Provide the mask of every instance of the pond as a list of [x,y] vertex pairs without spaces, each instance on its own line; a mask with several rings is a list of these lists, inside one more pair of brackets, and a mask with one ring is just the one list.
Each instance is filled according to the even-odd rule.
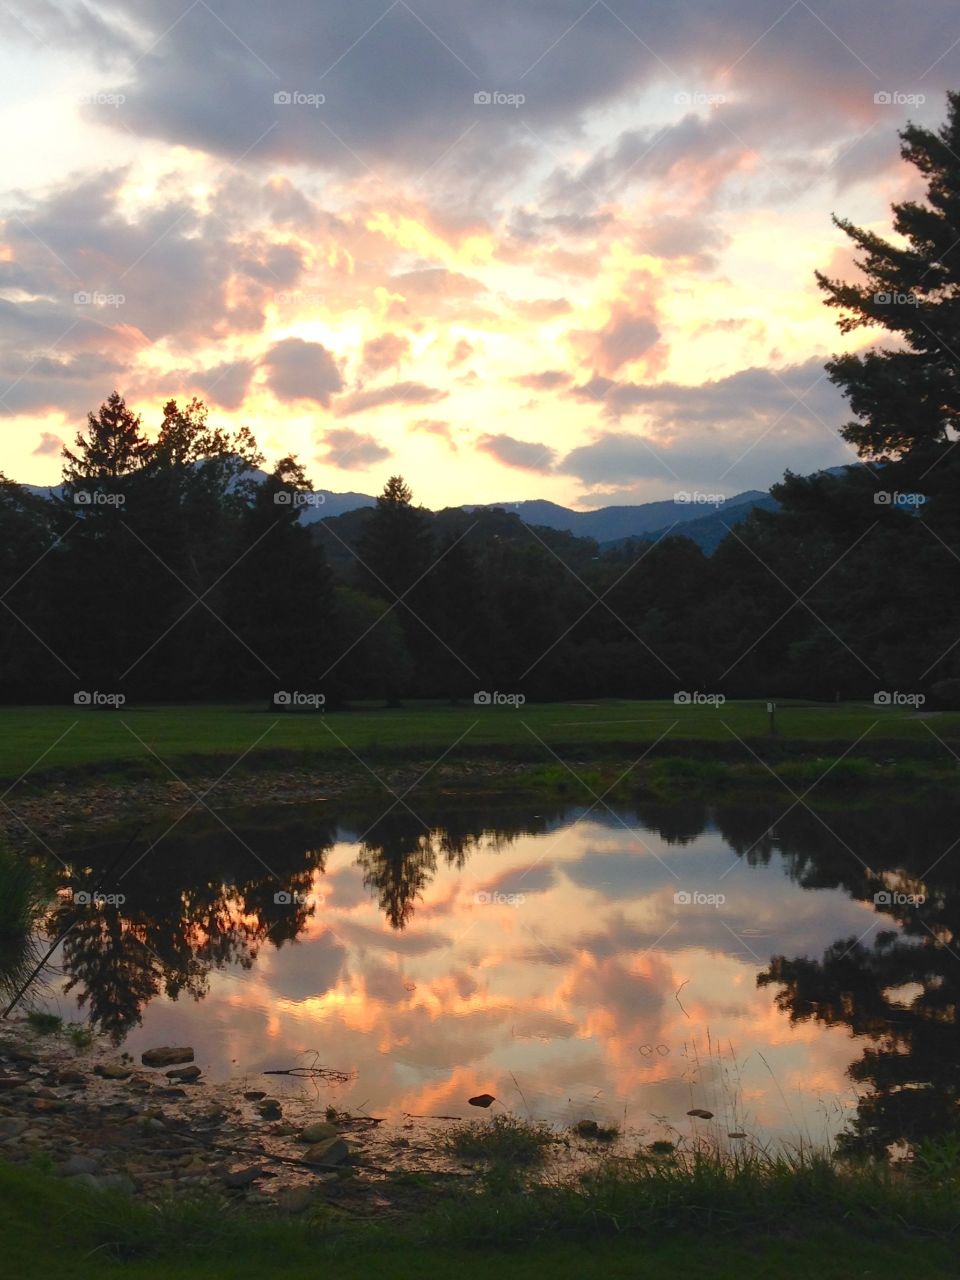
[[654,803],[589,810],[549,803],[512,806],[464,801],[352,813],[321,803],[217,811],[74,838],[56,849],[66,866],[62,896],[49,925],[51,939],[70,926],[33,1001],[71,1021],[89,1019],[132,1055],[161,1044],[191,1044],[207,1078],[214,1081],[316,1062],[350,1076],[330,1090],[334,1105],[387,1117],[477,1114],[466,1100],[488,1092],[516,1113],[563,1124],[590,1117],[658,1137],[689,1128],[689,1109],[709,1109],[719,1130],[771,1141],[841,1142],[868,1151],[940,1130],[954,1111],[960,1075],[957,835],[960,805],[910,804],[906,798],[815,812],[804,803]]

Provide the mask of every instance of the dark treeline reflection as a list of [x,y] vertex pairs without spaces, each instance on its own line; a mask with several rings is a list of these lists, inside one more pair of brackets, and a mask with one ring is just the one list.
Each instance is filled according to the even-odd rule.
[[[498,850],[523,834],[542,834],[574,821],[578,810],[455,809],[422,819],[398,807],[375,821],[341,813],[338,823],[317,806],[287,807],[231,816],[229,831],[211,818],[181,824],[168,833],[125,833],[83,849],[62,851],[71,869],[63,887],[125,895],[123,904],[79,908],[65,895],[48,923],[52,938],[67,930],[60,958],[69,986],[96,1025],[119,1042],[155,996],[204,998],[212,971],[231,964],[250,969],[262,947],[280,948],[296,939],[325,908],[309,898],[337,839],[358,844],[357,866],[391,929],[404,929],[425,889],[443,868],[462,869],[478,848]],[[836,889],[876,911],[877,926],[857,936],[839,938],[821,955],[773,955],[756,979],[791,1021],[847,1026],[864,1046],[848,1073],[863,1095],[856,1115],[840,1142],[849,1152],[880,1153],[892,1143],[959,1129],[960,1042],[956,1009],[960,998],[960,865],[951,847],[960,832],[960,805],[906,803],[813,812],[804,805],[721,803],[694,801],[674,804],[651,802],[620,810],[622,820],[681,846],[706,831],[716,832],[749,866],[780,862],[789,878],[806,889]]]
[[[64,934],[60,961],[70,990],[94,1023],[117,1042],[141,1020],[144,1008],[157,994],[176,999],[184,992],[198,1000],[207,994],[210,972],[232,964],[251,969],[263,945],[278,949],[301,936],[309,921],[324,911],[312,895],[316,873],[325,874],[327,853],[338,838],[360,843],[358,866],[391,927],[402,930],[414,914],[418,897],[443,865],[462,869],[470,852],[481,844],[496,850],[520,834],[546,830],[557,814],[533,818],[492,811],[445,814],[442,824],[429,825],[410,812],[395,810],[378,819],[331,821],[329,814],[313,807],[258,809],[254,817],[231,817],[228,828],[210,816],[166,831],[125,833],[79,850],[64,849],[64,891],[47,924],[51,940]],[[99,905],[76,904],[76,892],[104,895]]]

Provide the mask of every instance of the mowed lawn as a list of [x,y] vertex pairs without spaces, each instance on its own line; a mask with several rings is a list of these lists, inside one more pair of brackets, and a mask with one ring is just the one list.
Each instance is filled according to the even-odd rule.
[[[520,707],[465,704],[456,706],[414,703],[395,709],[369,706],[346,711],[294,713],[253,705],[129,706],[119,710],[94,710],[84,707],[8,707],[0,709],[0,778],[13,781],[25,774],[90,766],[125,767],[136,761],[157,769],[209,755],[225,768],[239,761],[248,767],[262,753],[301,752],[305,760],[320,757],[363,768],[356,756],[371,760],[402,752],[426,760],[443,756],[448,760],[502,747],[526,759],[552,762],[551,749],[561,755],[570,748],[620,746],[627,762],[656,742],[658,755],[670,754],[671,743],[703,742],[705,758],[714,742],[735,750],[738,738],[754,744],[769,739],[769,719],[766,702],[729,702],[721,706],[676,705],[673,701],[604,701],[593,703],[528,704]],[[909,709],[859,704],[820,705],[781,703],[776,712],[776,735],[782,740],[829,744],[832,751],[891,740],[923,742],[951,765],[949,743],[960,755],[960,713],[917,713]]]

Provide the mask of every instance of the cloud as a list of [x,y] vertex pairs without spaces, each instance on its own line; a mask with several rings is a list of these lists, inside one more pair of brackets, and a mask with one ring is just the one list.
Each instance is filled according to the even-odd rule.
[[41,433],[41,439],[38,445],[33,451],[33,456],[44,456],[59,455],[64,446],[63,441],[53,433],[45,431]]
[[309,342],[299,338],[288,338],[274,344],[263,360],[268,372],[268,384],[279,400],[286,401],[310,399],[329,409],[332,396],[343,389],[344,384],[340,369],[333,355],[321,343]]
[[404,336],[391,333],[384,333],[379,337],[369,340],[364,344],[362,356],[362,368],[365,373],[380,373],[401,363],[410,354],[410,340]]
[[355,392],[338,400],[335,406],[336,416],[347,416],[392,404],[430,404],[446,398],[449,393],[441,389],[430,387],[418,382],[400,382],[366,391]]
[[573,376],[565,371],[555,370],[548,370],[543,372],[521,375],[516,377],[512,380],[519,385],[536,390],[550,390],[569,385]]
[[606,375],[613,375],[624,365],[643,360],[646,369],[651,373],[661,364],[666,354],[664,350],[654,351],[660,341],[661,333],[650,309],[633,311],[624,304],[618,304],[613,308],[606,324],[598,331],[574,331],[569,335],[574,347],[581,351],[597,370]]
[[557,465],[558,471],[576,476],[589,486],[613,486],[626,501],[631,487],[646,479],[709,486],[711,492],[730,494],[748,487],[766,488],[788,468],[801,472],[856,461],[836,431],[850,413],[838,390],[824,377],[821,361],[815,359],[779,370],[752,368],[701,385],[616,383],[601,378],[572,389],[569,393],[587,402],[601,402],[612,417],[642,414],[647,422],[642,432],[601,431],[592,442],[574,448]]
[[243,359],[224,362],[193,375],[193,381],[208,402],[228,410],[235,410],[240,408],[246,396],[255,367],[252,360]]
[[553,449],[540,443],[519,440],[506,434],[491,435],[486,433],[480,437],[476,445],[477,449],[487,453],[505,465],[519,469],[540,472],[549,472],[552,468],[557,455]]
[[391,456],[391,451],[382,445],[370,434],[357,432],[346,427],[327,431],[323,437],[324,451],[317,455],[317,462],[332,465],[344,470],[364,470],[378,462],[384,461]]
[[409,430],[431,434],[443,439],[453,453],[458,451],[458,445],[453,437],[451,425],[447,421],[428,419],[419,419],[409,424]]
[[460,339],[456,344],[447,363],[448,368],[453,368],[467,360],[473,353],[475,349],[471,343],[465,339]]
[[406,272],[393,277],[390,282],[391,287],[407,296],[430,297],[466,297],[473,296],[486,291],[482,282],[464,274],[439,267],[427,267]]

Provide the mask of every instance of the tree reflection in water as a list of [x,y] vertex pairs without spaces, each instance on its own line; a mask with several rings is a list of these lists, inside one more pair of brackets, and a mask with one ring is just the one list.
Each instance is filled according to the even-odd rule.
[[[705,802],[642,804],[625,816],[677,846],[715,830],[749,866],[781,860],[789,877],[806,889],[838,889],[876,911],[878,928],[834,942],[822,957],[774,955],[756,979],[790,1021],[845,1026],[865,1044],[848,1074],[862,1094],[856,1115],[840,1141],[845,1151],[880,1154],[892,1143],[960,1129],[960,1045],[957,1017],[960,980],[960,863],[949,848],[960,817],[960,806],[904,803],[825,810],[819,816],[799,804],[783,816],[782,806]],[[47,924],[52,938],[73,923],[63,943],[62,965],[71,989],[96,1025],[118,1042],[141,1020],[144,1008],[156,996],[204,998],[212,971],[236,965],[249,969],[264,946],[280,948],[301,935],[317,911],[309,896],[325,873],[327,854],[338,837],[358,843],[357,866],[392,930],[403,930],[415,914],[417,902],[442,867],[461,869],[476,850],[501,848],[522,834],[540,834],[574,818],[560,810],[533,816],[515,809],[450,809],[428,824],[412,813],[389,813],[366,827],[363,815],[341,815],[339,829],[325,809],[300,805],[236,816],[229,831],[211,821],[182,824],[143,858],[146,839],[108,884],[104,878],[124,844],[124,835],[74,854],[67,886],[124,893],[123,905],[79,908],[63,899]],[[292,900],[275,901],[279,889]]]

